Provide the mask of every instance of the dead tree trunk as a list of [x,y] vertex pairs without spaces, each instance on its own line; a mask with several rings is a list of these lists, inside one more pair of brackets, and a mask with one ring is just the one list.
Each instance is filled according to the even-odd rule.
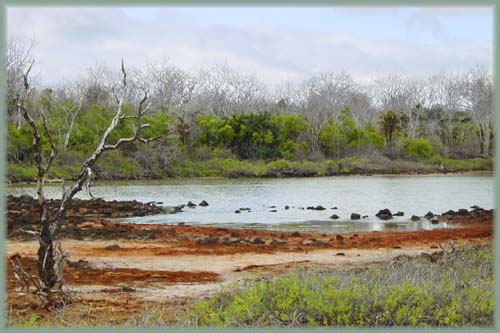
[[[32,90],[29,85],[28,75],[34,63],[32,61],[23,74],[24,96],[18,103],[18,107],[29,126],[33,135],[34,159],[37,169],[37,193],[40,209],[40,221],[41,227],[40,232],[36,234],[39,242],[38,257],[38,266],[39,278],[45,292],[49,294],[55,291],[61,291],[64,283],[63,276],[64,263],[69,254],[63,252],[58,237],[61,225],[64,223],[68,206],[73,198],[82,188],[89,175],[89,171],[105,151],[119,148],[123,144],[136,141],[149,142],[155,138],[146,139],[141,136],[141,130],[151,125],[142,122],[142,117],[149,107],[145,105],[147,98],[147,93],[143,88],[144,96],[140,102],[137,113],[133,115],[124,115],[122,110],[126,94],[127,84],[125,68],[122,60],[121,70],[122,74],[122,89],[120,97],[116,96],[117,104],[117,110],[109,126],[101,139],[100,143],[91,156],[83,163],[80,173],[72,186],[64,190],[61,201],[55,216],[49,216],[49,208],[44,193],[44,180],[51,166],[56,154],[55,147],[51,134],[47,126],[44,113],[40,110],[40,116],[43,133],[49,142],[51,147],[50,155],[45,163],[42,154],[41,135],[29,104],[30,97]],[[122,138],[111,144],[107,143],[108,138],[122,119],[136,119],[136,126],[133,136],[126,138]]]

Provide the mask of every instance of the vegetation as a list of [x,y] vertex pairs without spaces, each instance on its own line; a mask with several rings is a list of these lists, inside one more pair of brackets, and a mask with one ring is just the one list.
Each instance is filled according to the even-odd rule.
[[[326,165],[333,163],[340,166],[340,160],[358,157],[368,161],[365,165],[367,173],[374,169],[398,171],[392,165],[409,166],[410,171],[422,167],[424,171],[435,169],[467,170],[479,167],[491,169],[494,137],[492,96],[493,86],[491,75],[483,69],[477,68],[463,73],[447,74],[415,79],[397,75],[378,77],[368,86],[357,83],[346,73],[321,73],[303,82],[288,83],[269,89],[253,75],[239,72],[226,66],[219,66],[194,73],[188,73],[170,64],[153,64],[144,70],[134,69],[135,80],[123,109],[125,115],[129,115],[133,105],[138,105],[142,94],[137,87],[141,87],[148,92],[148,113],[143,120],[152,125],[143,131],[145,136],[157,138],[155,144],[145,145],[141,142],[127,143],[92,167],[93,174],[100,179],[217,176],[326,175],[338,172]],[[34,86],[29,102],[38,123],[42,113],[46,115],[48,129],[53,135],[57,155],[51,177],[68,179],[77,177],[77,168],[98,143],[114,114],[116,107],[115,94],[118,74],[107,68],[98,66],[89,69],[88,75],[50,87]],[[31,165],[34,154],[30,130],[16,106],[22,93],[22,71],[30,60],[30,49],[10,41],[7,63],[7,90],[8,176],[12,181],[33,180]],[[123,119],[109,140],[130,136],[134,129],[134,119]],[[50,152],[49,142],[42,132],[41,143],[45,156]],[[355,169],[347,165],[340,172]]]
[[359,272],[352,270],[330,273],[305,271],[271,280],[266,280],[254,283],[249,287],[230,292],[221,293],[207,301],[200,302],[191,307],[184,319],[185,324],[195,326],[225,326],[238,327],[261,326],[453,326],[493,326],[494,297],[493,292],[493,256],[491,247],[470,247],[451,253],[445,253],[440,256],[412,258],[403,257],[386,266],[368,268]]
[[[144,309],[128,314],[127,319],[116,322],[108,314],[96,315],[101,313],[95,305],[74,303],[47,314],[33,313],[32,309],[8,311],[8,327],[66,326],[91,327],[112,325],[129,326],[163,326],[167,325],[194,326],[218,325],[235,327],[266,326],[394,326],[475,326],[488,327],[493,325],[493,311],[494,305],[493,254],[491,246],[477,246],[469,245],[455,252],[433,257],[401,257],[388,264],[360,269],[353,268],[331,272],[301,271],[271,280],[252,281],[231,291],[224,292],[208,300],[195,303],[179,309],[179,304],[160,303],[144,305]],[[173,308],[178,316],[174,323],[172,314]]]

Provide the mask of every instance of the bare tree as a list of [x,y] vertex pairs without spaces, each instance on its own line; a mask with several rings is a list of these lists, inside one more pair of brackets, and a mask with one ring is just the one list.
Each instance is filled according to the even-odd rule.
[[7,115],[16,125],[17,130],[21,127],[22,120],[23,118],[17,105],[23,89],[22,78],[23,71],[30,62],[32,57],[31,53],[33,48],[36,44],[36,38],[32,38],[26,46],[13,39],[9,40],[7,45],[6,64],[6,91]]
[[473,69],[467,73],[463,86],[463,92],[466,109],[470,111],[472,117],[478,128],[478,133],[481,149],[481,154],[485,156],[491,156],[492,152],[493,133],[493,82],[491,77],[486,70],[478,68],[480,69]]
[[[64,223],[68,206],[75,195],[82,190],[83,185],[91,176],[91,169],[104,152],[118,148],[123,144],[136,141],[147,142],[153,140],[144,138],[141,131],[151,125],[143,122],[143,117],[148,109],[146,102],[148,97],[147,92],[143,90],[143,96],[134,115],[126,115],[123,110],[124,102],[127,91],[127,77],[123,61],[121,65],[122,76],[120,97],[118,96],[115,114],[109,126],[104,133],[99,144],[92,154],[83,162],[80,172],[72,186],[63,190],[63,194],[55,216],[51,216],[44,192],[44,183],[45,177],[49,171],[56,155],[56,147],[51,133],[48,128],[45,114],[42,109],[38,110],[41,121],[41,131],[35,122],[34,112],[30,106],[30,97],[33,91],[29,81],[29,74],[32,69],[34,62],[33,60],[24,71],[22,76],[23,80],[23,91],[18,106],[30,128],[33,136],[34,160],[37,170],[37,193],[39,205],[41,210],[40,219],[40,232],[34,232],[39,242],[38,257],[38,269],[40,282],[43,290],[47,295],[62,291],[63,281],[63,272],[64,264],[68,254],[63,252],[59,238],[60,228]],[[134,119],[136,123],[135,131],[132,136],[120,139],[113,143],[108,143],[109,136],[123,119]],[[42,134],[46,137],[50,145],[50,153],[48,157],[43,156],[41,140]]]

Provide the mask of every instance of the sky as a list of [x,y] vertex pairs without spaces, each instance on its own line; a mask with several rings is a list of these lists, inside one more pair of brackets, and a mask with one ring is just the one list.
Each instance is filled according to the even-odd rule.
[[344,71],[361,81],[389,73],[397,72],[416,77],[427,76],[442,72],[459,71],[481,66],[491,69],[493,62],[493,9],[489,7],[380,7],[374,8],[322,7],[151,7],[7,7],[7,37],[23,43],[35,37],[37,41],[33,54],[38,64],[37,71],[44,85],[56,84],[61,79],[73,78],[85,73],[90,66],[102,64],[118,69],[122,57],[127,65],[142,68],[149,63],[165,60],[189,72],[223,63],[244,73],[253,73],[264,82],[271,86],[287,80],[303,80],[319,73]]

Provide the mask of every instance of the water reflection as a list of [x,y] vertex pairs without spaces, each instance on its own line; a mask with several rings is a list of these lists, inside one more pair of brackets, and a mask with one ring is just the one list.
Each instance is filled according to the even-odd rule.
[[[200,179],[128,182],[115,182],[101,183],[94,187],[93,192],[95,196],[108,200],[136,200],[144,202],[160,201],[166,206],[174,206],[192,201],[197,204],[203,200],[208,201],[209,207],[185,208],[183,213],[171,215],[161,215],[132,218],[127,221],[139,223],[161,223],[174,224],[179,223],[227,226],[261,227],[283,230],[291,229],[316,230],[324,232],[369,231],[407,231],[440,227],[447,227],[443,224],[433,224],[424,219],[414,222],[409,219],[413,215],[421,216],[430,211],[437,213],[442,213],[450,209],[468,208],[474,204],[487,209],[494,208],[493,193],[493,178],[491,174],[481,175],[464,174],[459,175],[379,176],[364,176],[274,179]],[[392,212],[403,211],[405,216],[395,218],[389,221],[381,221],[374,216],[381,208],[389,208]],[[6,192],[14,194],[35,194],[34,185],[33,186],[8,187]],[[47,195],[52,198],[61,196],[61,185],[47,186]],[[369,217],[351,222],[350,216],[354,212]],[[326,210],[308,210],[303,207],[322,205]],[[243,211],[236,215],[235,210],[249,207],[251,212]],[[340,216],[338,220],[329,219],[332,214]],[[86,194],[81,192],[78,197],[85,198]]]

